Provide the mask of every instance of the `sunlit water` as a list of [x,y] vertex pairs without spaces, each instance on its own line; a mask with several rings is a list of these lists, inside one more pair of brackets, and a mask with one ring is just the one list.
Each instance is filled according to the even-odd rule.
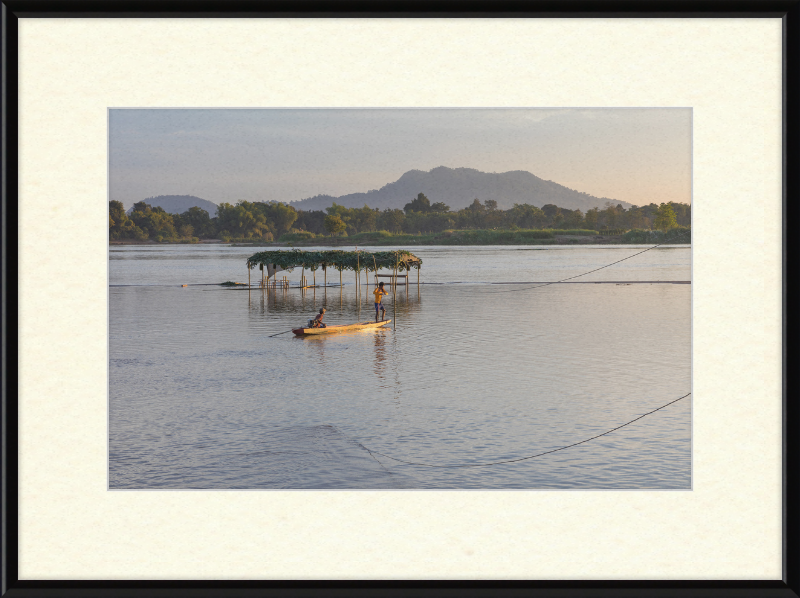
[[[413,270],[410,287],[383,301],[394,321],[384,329],[308,338],[276,334],[301,325],[324,304],[329,325],[374,319],[371,295],[356,296],[353,272],[345,272],[341,289],[338,272],[329,272],[327,289],[265,293],[212,285],[228,280],[247,282],[246,258],[258,249],[209,246],[115,246],[110,248],[109,487],[116,489],[685,489],[691,488],[691,396],[616,431],[575,447],[515,463],[473,467],[427,467],[474,465],[517,459],[562,447],[600,434],[691,392],[691,284],[638,283],[634,284],[583,284],[592,281],[690,281],[692,252],[687,246],[660,247],[576,280],[582,284],[529,285],[488,283],[553,281],[580,274],[641,251],[644,247],[419,247],[412,250],[424,260],[419,287]],[[300,269],[286,275],[296,285]]]

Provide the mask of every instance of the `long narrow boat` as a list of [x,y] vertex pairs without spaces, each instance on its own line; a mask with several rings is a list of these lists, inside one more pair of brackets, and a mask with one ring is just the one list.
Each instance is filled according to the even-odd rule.
[[293,329],[292,332],[296,335],[300,336],[305,335],[312,335],[329,334],[347,331],[375,328],[383,326],[391,322],[393,320],[389,319],[378,322],[366,322],[343,325],[334,325],[323,328],[301,328]]

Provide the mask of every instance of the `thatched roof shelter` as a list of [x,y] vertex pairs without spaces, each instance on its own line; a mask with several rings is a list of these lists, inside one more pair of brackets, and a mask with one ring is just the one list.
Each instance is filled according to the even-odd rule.
[[412,268],[421,269],[422,260],[408,251],[402,250],[371,252],[362,250],[356,251],[333,250],[329,251],[304,251],[297,249],[288,250],[264,251],[256,253],[247,259],[248,270],[258,267],[268,270],[268,277],[281,270],[289,270],[299,267],[313,271],[321,269],[333,268],[337,270],[368,271],[384,268],[401,271],[408,271]]

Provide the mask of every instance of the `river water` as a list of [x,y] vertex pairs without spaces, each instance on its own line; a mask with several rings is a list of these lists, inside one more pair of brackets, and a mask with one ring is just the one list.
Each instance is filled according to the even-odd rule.
[[[383,329],[307,338],[278,333],[300,326],[324,305],[328,325],[374,319],[371,294],[357,295],[353,272],[329,274],[327,288],[269,293],[220,287],[222,281],[247,282],[246,258],[259,249],[212,245],[169,245],[161,246],[111,246],[109,256],[109,489],[691,489],[691,396],[599,438],[535,458],[502,464],[577,443],[615,428],[691,392],[691,284],[691,258],[689,246],[660,247],[566,283],[537,287],[532,283],[559,280],[586,272],[642,251],[648,246],[416,247],[412,251],[423,260],[419,286],[412,270],[411,284],[383,302],[394,321]],[[300,269],[285,275],[297,285]]]

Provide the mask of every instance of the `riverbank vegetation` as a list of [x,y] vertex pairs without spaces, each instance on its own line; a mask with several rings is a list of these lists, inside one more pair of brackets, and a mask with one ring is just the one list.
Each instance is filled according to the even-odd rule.
[[516,204],[509,210],[500,210],[496,201],[475,199],[468,207],[454,212],[443,202],[431,202],[424,194],[420,194],[401,209],[346,208],[335,203],[324,211],[302,211],[280,202],[241,202],[220,204],[213,219],[206,210],[194,206],[182,214],[170,214],[161,209],[139,201],[127,215],[122,203],[114,200],[109,203],[109,230],[111,240],[129,240],[167,242],[197,242],[202,239],[220,239],[226,242],[267,244],[272,242],[325,245],[354,244],[518,244],[563,242],[565,237],[579,237],[575,242],[593,242],[600,237],[615,236],[617,241],[629,243],[650,242],[639,239],[663,238],[668,243],[679,233],[681,239],[691,236],[686,232],[691,222],[691,205],[678,203],[648,204],[627,209],[609,202],[603,209],[595,208],[584,213],[547,204],[540,208],[529,204]]

